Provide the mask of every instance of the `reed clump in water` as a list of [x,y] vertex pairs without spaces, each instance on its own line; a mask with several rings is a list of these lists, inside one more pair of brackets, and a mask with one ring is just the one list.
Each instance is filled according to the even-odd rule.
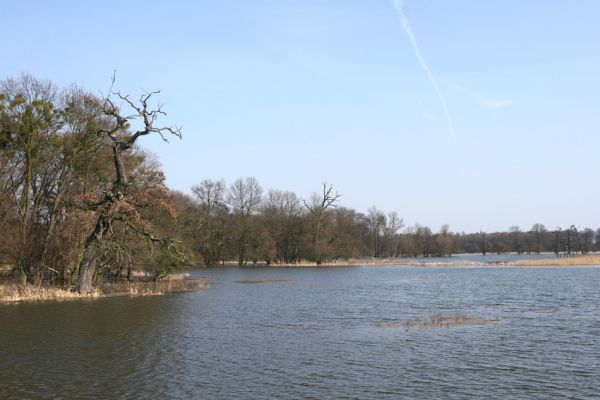
[[167,279],[155,281],[121,281],[110,283],[106,283],[101,286],[102,294],[107,296],[130,295],[160,295],[168,293],[183,292],[207,289],[210,283],[210,279],[188,279],[175,277],[172,279]]
[[65,300],[89,298],[94,298],[98,297],[102,294],[98,289],[94,289],[90,294],[81,294],[64,288],[14,284],[0,284],[0,303],[10,303],[53,300]]
[[436,314],[426,318],[420,318],[405,320],[402,325],[407,329],[416,328],[428,329],[439,328],[452,328],[461,326],[480,325],[486,325],[492,323],[497,322],[497,319],[489,319],[477,317],[466,314],[456,314],[448,316]]

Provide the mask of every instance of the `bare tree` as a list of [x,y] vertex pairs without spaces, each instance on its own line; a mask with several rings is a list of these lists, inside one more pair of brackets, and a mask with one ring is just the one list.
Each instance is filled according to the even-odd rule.
[[370,232],[369,239],[370,241],[371,257],[379,257],[381,256],[385,246],[385,230],[387,223],[387,219],[385,214],[374,206],[373,206],[368,209],[366,217],[367,225]]
[[313,246],[313,257],[317,264],[321,264],[322,260],[322,254],[320,246],[320,239],[321,225],[324,213],[328,208],[336,206],[336,202],[342,197],[337,192],[333,192],[333,186],[331,185],[327,186],[326,181],[323,184],[322,194],[313,193],[309,202],[305,200],[303,202],[311,217],[312,222],[313,234],[312,242]]
[[546,232],[547,231],[544,225],[542,224],[537,223],[532,226],[531,231],[533,233],[535,242],[535,251],[538,255],[540,253],[542,246],[542,237]]
[[251,227],[251,223],[250,216],[257,211],[261,203],[263,190],[257,181],[254,177],[247,177],[244,179],[237,179],[230,187],[228,197],[228,202],[231,207],[236,218],[236,236],[235,240],[237,245],[238,263],[241,267],[247,263],[248,238]]
[[479,244],[480,250],[483,256],[487,255],[488,247],[488,239],[487,234],[486,232],[481,230],[478,235],[479,240]]
[[520,227],[515,225],[516,226],[511,226],[509,230],[513,243],[513,248],[515,252],[519,255],[523,253],[523,236]]
[[194,229],[194,245],[201,255],[206,266],[211,267],[216,266],[223,256],[223,252],[228,242],[228,238],[226,226],[226,218],[228,211],[225,201],[225,195],[226,189],[224,181],[203,180],[200,184],[192,187],[192,191],[195,195],[199,207]]
[[271,189],[268,193],[262,205],[261,212],[265,226],[274,245],[274,257],[277,262],[284,262],[288,263],[298,260],[300,243],[303,232],[301,220],[302,209],[300,200],[295,193],[288,191],[275,190]]
[[384,254],[387,256],[392,256],[396,255],[399,249],[399,239],[393,239],[397,236],[397,232],[404,227],[403,219],[399,217],[398,213],[396,211],[392,211],[387,214],[386,222],[385,226],[383,230],[383,240],[385,249],[384,250]]
[[[142,94],[136,102],[128,96],[112,90],[112,84],[109,93],[99,104],[98,122],[100,129],[96,132],[100,142],[111,149],[114,166],[115,179],[109,189],[103,193],[91,197],[89,205],[97,213],[97,219],[92,232],[85,242],[82,258],[80,262],[76,290],[82,293],[89,293],[92,289],[92,282],[97,263],[99,246],[111,233],[112,224],[116,221],[120,221],[133,231],[152,242],[168,245],[169,240],[156,238],[150,231],[138,211],[136,200],[131,194],[129,176],[124,161],[124,155],[135,146],[139,138],[153,134],[158,135],[167,143],[167,135],[173,135],[180,138],[181,134],[180,129],[175,127],[158,127],[154,125],[160,117],[166,115],[159,103],[153,107],[150,103],[157,91]],[[124,111],[112,99],[117,98],[122,104]],[[133,125],[138,125],[138,129],[132,129]]]
[[454,243],[452,235],[450,231],[450,228],[448,224],[443,224],[440,229],[439,233],[436,237],[436,242],[437,252],[439,256],[450,256],[452,253]]

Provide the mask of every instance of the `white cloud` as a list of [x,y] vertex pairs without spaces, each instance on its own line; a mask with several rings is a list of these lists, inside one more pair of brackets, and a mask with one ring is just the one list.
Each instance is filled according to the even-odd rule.
[[392,3],[394,7],[399,13],[403,29],[407,35],[412,46],[415,54],[421,66],[425,72],[442,104],[445,115],[447,119],[452,139],[455,140],[455,135],[453,122],[448,109],[446,100],[440,89],[436,79],[429,67],[423,58],[411,28],[410,23],[404,11],[404,5],[402,0],[393,0]]
[[497,100],[485,99],[480,102],[482,106],[486,108],[495,109],[501,109],[509,107],[513,104],[511,100]]
[[491,98],[479,92],[454,83],[449,82],[445,80],[441,82],[446,86],[453,89],[465,94],[475,99],[479,104],[481,106],[485,108],[497,110],[507,108],[512,105],[512,100],[508,99],[497,99]]

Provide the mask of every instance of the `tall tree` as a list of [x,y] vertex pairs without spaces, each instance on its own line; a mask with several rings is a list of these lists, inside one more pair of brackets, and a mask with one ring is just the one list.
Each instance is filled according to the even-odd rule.
[[8,176],[6,182],[6,188],[17,211],[17,222],[18,248],[16,252],[16,263],[24,283],[35,261],[37,248],[33,246],[39,239],[36,232],[37,218],[42,211],[49,164],[54,157],[54,149],[51,145],[53,134],[60,128],[60,119],[54,105],[58,100],[58,90],[51,82],[38,80],[29,75],[23,75],[19,80],[9,79],[0,83],[0,131],[2,138],[2,144]]
[[450,228],[448,224],[442,225],[438,234],[436,237],[436,244],[437,252],[436,250],[437,255],[442,256],[450,256],[452,253],[454,245],[453,237],[450,231]]
[[263,222],[274,244],[275,250],[274,260],[278,262],[290,263],[298,260],[300,256],[300,248],[303,231],[301,202],[298,196],[292,192],[271,189],[265,198],[261,209],[261,213],[263,217]]
[[223,253],[229,241],[227,229],[227,218],[228,210],[225,200],[226,187],[224,181],[215,181],[207,179],[202,181],[199,185],[192,186],[192,191],[196,197],[196,201],[198,205],[197,216],[195,219],[195,226],[192,231],[194,236],[194,245],[201,255],[206,266],[211,267],[215,267],[223,257]]
[[373,206],[368,209],[366,217],[370,233],[369,237],[371,254],[369,254],[373,257],[380,257],[383,249],[383,239],[384,229],[386,225],[387,221],[385,214],[374,206]]
[[531,231],[534,237],[534,250],[538,255],[541,251],[542,247],[543,237],[544,235],[547,231],[544,225],[539,223],[537,223],[532,226]]
[[384,247],[383,254],[385,256],[397,256],[399,248],[399,241],[397,237],[397,233],[404,225],[403,219],[399,217],[398,213],[396,211],[392,211],[387,214],[386,223],[383,230],[383,243]]
[[235,239],[237,250],[238,265],[242,266],[246,264],[249,241],[249,234],[254,227],[251,220],[250,216],[258,210],[262,200],[262,195],[263,191],[257,180],[253,177],[247,177],[244,179],[237,179],[230,187],[228,195],[228,203],[232,208],[236,222]]
[[[100,247],[111,232],[113,223],[119,221],[138,234],[143,236],[149,240],[166,246],[170,243],[169,240],[156,238],[148,228],[148,224],[140,212],[150,198],[148,192],[136,193],[142,198],[134,196],[133,185],[129,178],[129,174],[125,164],[125,156],[134,148],[139,138],[150,135],[159,135],[164,141],[168,141],[166,134],[181,137],[180,129],[172,127],[156,127],[156,121],[165,114],[160,104],[153,106],[150,102],[158,92],[151,92],[141,95],[137,101],[132,100],[129,96],[113,91],[112,86],[108,95],[98,105],[98,116],[100,129],[96,132],[100,142],[111,150],[114,167],[114,181],[104,193],[92,193],[88,204],[97,216],[92,232],[85,241],[82,258],[79,264],[77,291],[88,294],[92,289],[92,280],[96,270]],[[151,182],[150,189],[163,194],[167,190],[164,184],[164,177],[156,177],[155,182]],[[112,99],[118,99],[126,110],[122,110]]]
[[336,203],[341,197],[341,195],[333,191],[333,185],[327,185],[324,181],[321,195],[314,192],[309,201],[304,200],[304,204],[309,213],[312,229],[312,258],[317,264],[321,264],[323,260],[323,246],[320,239],[321,230],[321,226],[326,210],[332,207],[336,207]]

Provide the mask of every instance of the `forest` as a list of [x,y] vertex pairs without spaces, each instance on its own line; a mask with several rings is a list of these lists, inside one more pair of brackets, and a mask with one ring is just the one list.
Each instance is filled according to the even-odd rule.
[[406,226],[398,211],[384,212],[373,206],[364,213],[343,206],[343,198],[330,183],[315,183],[315,192],[306,199],[290,191],[263,189],[255,177],[245,177],[228,184],[222,180],[199,178],[188,194],[168,189],[158,158],[144,151],[141,143],[146,135],[157,135],[166,142],[181,138],[180,128],[160,125],[165,112],[157,101],[159,92],[148,92],[135,98],[111,88],[104,98],[76,86],[62,88],[29,75],[0,81],[0,266],[24,283],[68,286],[85,293],[99,280],[128,280],[139,270],[156,280],[187,266],[215,267],[232,262],[241,266],[289,264],[308,261],[317,264],[351,258],[431,257],[465,253],[530,253],[580,254],[600,250],[600,229],[549,228],[540,223],[528,228],[513,226],[504,232],[457,233],[446,224],[436,230],[420,225]]

